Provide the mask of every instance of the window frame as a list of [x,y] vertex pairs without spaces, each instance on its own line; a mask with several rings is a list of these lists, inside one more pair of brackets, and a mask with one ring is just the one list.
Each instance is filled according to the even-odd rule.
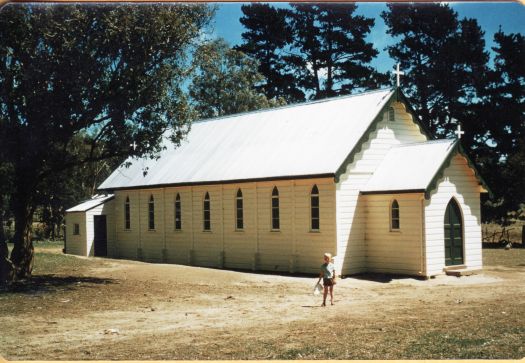
[[174,230],[177,231],[182,231],[182,204],[180,194],[181,193],[177,193],[174,203]]
[[[274,186],[271,193],[270,200],[270,223],[271,231],[276,232],[280,231],[280,198],[279,191],[277,187],[278,186]],[[276,200],[276,206],[274,206],[274,200]],[[276,224],[274,224],[275,222],[276,220]]]
[[238,231],[244,231],[244,209],[243,196],[241,188],[240,187],[237,191],[235,199],[235,230]]
[[150,231],[154,231],[155,229],[155,203],[154,198],[152,194],[150,194],[150,197],[148,203],[148,230]]
[[80,236],[80,224],[78,223],[73,223],[73,235],[76,236]]
[[[396,199],[392,199],[390,203],[389,213],[390,219],[390,232],[400,232],[401,228],[400,227],[400,208],[399,203]],[[394,217],[394,211],[397,211],[397,217]],[[394,221],[397,221],[397,227],[394,226]]]
[[[319,190],[316,184],[314,184],[311,190],[310,195],[310,232],[320,232],[320,195]],[[314,220],[317,220],[317,228],[314,228]],[[314,217],[314,209],[318,210],[317,211],[317,217]],[[317,200],[317,206],[314,206],[314,202],[313,204],[315,197]]]
[[126,199],[124,205],[124,230],[129,231],[131,230],[131,209],[130,207],[131,205],[129,196],[126,196]]
[[[209,195],[209,192],[206,192],[203,201],[203,231],[206,232],[211,232],[211,199]],[[208,219],[206,219],[206,211],[208,214]]]

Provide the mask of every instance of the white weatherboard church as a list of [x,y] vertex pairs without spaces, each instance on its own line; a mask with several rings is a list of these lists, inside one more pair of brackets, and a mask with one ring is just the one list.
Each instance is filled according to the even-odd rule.
[[68,210],[66,252],[89,256],[98,255],[138,260],[237,269],[314,273],[318,273],[325,251],[334,254],[337,272],[344,275],[368,272],[379,272],[427,277],[443,274],[448,268],[478,269],[482,268],[480,202],[480,194],[489,191],[456,140],[434,140],[422,127],[398,88],[381,90],[195,122],[185,140],[177,149],[167,140],[159,159],[130,159],[131,166],[118,168],[98,188],[107,194]]

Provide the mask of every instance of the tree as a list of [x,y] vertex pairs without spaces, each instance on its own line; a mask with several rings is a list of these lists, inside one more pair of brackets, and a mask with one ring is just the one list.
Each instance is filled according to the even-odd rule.
[[389,4],[388,11],[381,14],[389,28],[388,33],[400,38],[397,44],[388,47],[389,54],[400,63],[406,73],[401,87],[417,110],[422,122],[435,134],[441,137],[451,136],[458,123],[466,132],[460,142],[477,165],[494,194],[494,200],[484,203],[483,215],[485,221],[492,220],[505,224],[509,221],[510,211],[516,211],[524,201],[523,192],[524,186],[523,169],[519,167],[523,162],[523,143],[525,128],[523,109],[525,83],[523,65],[525,60],[523,36],[516,34],[504,35],[501,31],[495,34],[495,65],[492,71],[488,65],[489,55],[485,50],[484,33],[474,19],[458,19],[458,15],[448,5],[436,4],[415,5]]
[[492,48],[495,54],[494,69],[488,74],[489,84],[482,94],[484,103],[482,111],[485,119],[485,132],[490,140],[485,145],[477,150],[483,170],[486,170],[487,178],[493,189],[495,196],[495,201],[486,203],[484,219],[491,221],[497,221],[504,225],[510,224],[510,217],[524,217],[523,213],[525,201],[525,117],[524,113],[525,93],[525,71],[523,67],[525,63],[525,37],[520,34],[505,34],[500,30],[493,36],[496,46]]
[[365,89],[376,88],[388,80],[386,76],[375,71],[369,64],[378,53],[372,43],[366,42],[365,38],[370,31],[374,24],[374,19],[353,14],[358,7],[354,4],[292,4],[293,10],[289,12],[289,17],[293,31],[293,37],[291,48],[296,52],[287,58],[295,70],[295,74],[301,85],[306,91],[312,93],[311,97],[316,99],[351,93],[357,89]]
[[259,71],[266,78],[262,88],[267,96],[281,95],[289,102],[302,101],[306,98],[321,98],[350,93],[357,89],[366,89],[375,88],[388,82],[387,76],[374,70],[369,64],[378,53],[365,39],[374,24],[374,19],[353,14],[357,8],[355,4],[292,4],[290,9],[278,9],[266,4],[253,4],[243,6],[243,15],[241,22],[247,30],[242,34],[243,44],[238,47],[260,61]]
[[239,20],[246,30],[242,34],[243,44],[234,48],[259,61],[258,71],[265,77],[257,88],[261,91],[270,99],[284,98],[287,103],[302,101],[305,97],[304,92],[299,88],[296,80],[283,58],[284,50],[292,41],[292,30],[287,21],[287,11],[283,9],[276,9],[268,4],[258,3],[252,3],[241,7],[243,15]]
[[[37,193],[51,176],[75,166],[90,162],[118,157],[152,155],[160,149],[159,139],[170,128],[173,142],[180,141],[188,126],[188,107],[181,85],[187,70],[186,52],[198,39],[201,29],[209,23],[211,9],[202,5],[88,5],[53,5],[9,4],[0,13],[0,142],[3,149],[3,161],[12,167],[13,192],[10,197],[15,222],[14,247],[10,257],[17,278],[30,277],[33,261],[33,247],[31,239],[31,223],[38,197]],[[85,147],[76,149],[72,139],[81,132],[89,132]]]
[[[471,112],[477,99],[477,94],[484,86],[484,75],[487,71],[488,54],[484,49],[483,33],[475,20],[469,19],[458,20],[458,15],[448,5],[436,4],[388,4],[388,11],[382,13],[390,35],[401,39],[395,44],[387,48],[391,57],[400,63],[407,76],[403,78],[402,89],[417,110],[422,122],[436,135],[441,136],[451,135],[457,123],[461,122],[466,113]],[[462,123],[463,128],[468,131],[464,141],[470,146],[480,134],[481,124],[469,123]]]
[[283,104],[285,100],[270,100],[263,94],[257,91],[256,86],[264,78],[257,72],[257,62],[238,51],[230,48],[224,40],[220,39],[202,45],[197,49],[194,59],[196,70],[190,86],[190,95],[200,118],[209,118],[276,106]]

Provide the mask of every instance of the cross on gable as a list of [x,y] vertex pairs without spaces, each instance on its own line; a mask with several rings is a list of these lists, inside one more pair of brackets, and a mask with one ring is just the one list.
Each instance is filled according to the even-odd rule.
[[132,144],[130,144],[130,148],[131,146],[135,152],[137,145],[135,141],[134,140]]
[[459,124],[458,123],[457,130],[453,132],[456,134],[458,139],[461,139],[461,135],[465,134],[465,132],[461,130],[461,125]]
[[396,74],[397,83],[397,87],[401,86],[400,85],[400,76],[405,74],[404,72],[400,71],[400,64],[398,63],[396,67],[396,70],[392,73]]

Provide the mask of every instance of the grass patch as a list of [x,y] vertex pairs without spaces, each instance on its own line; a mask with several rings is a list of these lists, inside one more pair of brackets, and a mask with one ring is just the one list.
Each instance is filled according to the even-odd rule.
[[507,267],[525,266],[525,249],[512,249],[508,250],[500,249],[483,249],[482,253],[484,266],[509,266]]
[[85,258],[79,258],[75,256],[56,253],[52,253],[41,251],[37,251],[35,254],[33,274],[35,276],[46,274],[66,273],[73,273],[81,271],[82,269],[97,266],[102,266],[104,263],[98,260],[93,260]]
[[41,249],[48,250],[53,249],[53,250],[57,249],[61,251],[64,246],[64,241],[62,240],[45,240],[41,241],[33,241],[33,246],[34,244],[35,249]]
[[426,357],[432,359],[470,359],[493,358],[485,352],[485,348],[489,341],[488,339],[457,336],[446,332],[430,332],[421,337],[409,346],[405,353],[408,358],[417,358]]

